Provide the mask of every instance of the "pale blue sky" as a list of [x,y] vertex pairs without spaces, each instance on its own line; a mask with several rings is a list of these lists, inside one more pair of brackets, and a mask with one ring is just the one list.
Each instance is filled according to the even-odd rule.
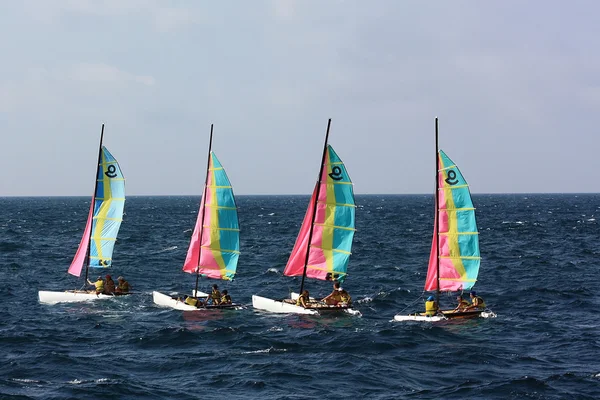
[[91,195],[101,122],[106,122],[105,144],[121,164],[129,195],[199,195],[202,189],[210,123],[215,123],[214,150],[224,165],[237,194],[309,194],[317,177],[327,119],[332,118],[330,142],[344,161],[359,193],[430,193],[433,187],[434,116],[440,117],[440,145],[459,166],[475,193],[554,192],[600,192],[596,158],[600,142],[596,121],[600,105],[600,67],[598,18],[600,3],[592,1],[354,1],[329,0],[217,1],[84,0],[0,0],[0,126],[3,154],[0,158],[0,195]]

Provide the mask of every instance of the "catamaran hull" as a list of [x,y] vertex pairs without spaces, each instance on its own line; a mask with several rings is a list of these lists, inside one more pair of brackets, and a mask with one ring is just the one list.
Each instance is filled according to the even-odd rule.
[[434,316],[426,316],[422,314],[414,315],[398,315],[394,316],[394,321],[401,321],[399,322],[408,321],[433,322],[448,320],[462,319],[483,318],[495,318],[496,314],[492,311],[488,309],[481,311],[470,311],[456,312],[450,311],[444,312],[443,316],[438,315]]
[[[213,306],[211,305],[204,307],[200,307],[200,308],[187,304],[182,301],[167,295],[161,293],[153,290],[153,300],[155,304],[162,307],[185,311],[202,311],[220,309],[238,309],[243,308],[238,304],[217,305]],[[195,292],[199,295],[196,297],[208,297],[208,294],[201,292]]]
[[115,295],[96,294],[95,292],[81,291],[64,291],[60,292],[48,291],[38,291],[39,303],[50,304],[54,304],[64,302],[81,302],[97,300],[104,299],[108,299],[115,298]]
[[259,296],[253,294],[252,299],[252,303],[254,308],[260,310],[266,311],[274,313],[295,314],[305,314],[314,315],[319,313],[315,310],[305,309],[304,307],[298,306],[294,304],[288,303],[282,301],[274,300]]
[[[279,300],[274,300],[259,296],[253,295],[252,299],[253,303],[253,307],[257,309],[274,313],[299,314],[308,314],[312,315],[319,314],[329,314],[333,313],[344,312],[352,315],[361,316],[360,312],[347,307],[327,306],[321,304],[320,306],[315,305],[311,310],[294,304]],[[290,300],[297,300],[299,294],[295,293],[291,293]],[[310,301],[315,301],[312,297]]]

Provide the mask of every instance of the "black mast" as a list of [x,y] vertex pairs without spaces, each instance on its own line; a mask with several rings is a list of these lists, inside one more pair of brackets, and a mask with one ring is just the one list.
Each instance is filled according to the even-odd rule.
[[200,273],[200,262],[202,250],[203,225],[204,223],[206,206],[202,204],[205,200],[208,182],[210,165],[212,144],[213,132],[213,124],[211,124],[210,136],[208,153],[207,160],[207,164],[205,180],[204,188],[203,193],[201,198],[200,207],[202,209],[199,238],[198,265],[196,271],[196,277],[195,290],[192,297],[197,297],[198,288]]
[[436,297],[436,303],[439,309],[440,285],[440,272],[439,249],[439,206],[438,202],[439,194],[439,177],[438,179],[439,171],[439,163],[438,130],[438,119],[439,118],[435,117],[435,135],[436,155],[435,153],[436,160],[435,164],[436,168],[435,175],[435,184],[434,205],[435,209],[436,229],[435,236],[436,234],[436,250],[437,254],[436,259],[437,278]]
[[[95,206],[95,202],[97,194],[97,187],[98,175],[100,168],[102,151],[102,147],[104,130],[104,122],[101,127],[101,135],[98,154],[97,166],[94,183],[94,192],[92,200],[91,208],[93,212]],[[84,285],[87,283],[90,260],[92,235],[90,233],[90,237],[88,243],[86,262],[86,269],[85,276]],[[92,223],[93,226],[93,220]]]
[[321,164],[317,181],[316,185],[317,185],[314,205],[313,206],[312,218],[309,230],[308,244],[306,250],[305,263],[302,278],[300,290],[300,294],[302,294],[306,275],[307,267],[309,256],[310,245],[312,238],[314,224],[314,220],[316,216],[317,205],[320,192],[320,188],[321,178],[324,166],[325,160],[329,134],[331,122],[331,117],[328,121],[323,151]]

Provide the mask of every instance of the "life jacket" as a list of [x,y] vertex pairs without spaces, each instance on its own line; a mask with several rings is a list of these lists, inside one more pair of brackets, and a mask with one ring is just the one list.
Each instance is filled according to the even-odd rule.
[[109,294],[110,294],[114,293],[115,289],[115,286],[114,281],[110,280],[107,280],[106,283],[105,288],[105,292]]
[[223,295],[221,299],[220,304],[231,304],[232,301],[230,295],[226,294],[228,295]]
[[103,280],[99,280],[94,283],[96,290],[96,292],[103,292],[104,290],[104,282]]
[[212,299],[214,303],[218,303],[221,298],[221,295],[219,290],[214,290],[213,288],[213,291],[211,293],[211,299]]
[[460,308],[465,308],[471,305],[469,303],[467,300],[463,299],[462,299],[460,303],[457,307]]
[[123,281],[122,283],[119,283],[118,288],[123,292],[128,292],[129,290],[129,285],[127,281]]
[[297,306],[303,306],[301,300],[303,297],[305,303],[308,303],[309,299],[309,297],[304,295],[300,295],[297,300],[296,305]]
[[339,292],[339,301],[343,303],[350,303],[351,299],[350,295],[344,290],[343,290]]
[[185,301],[186,304],[196,307],[198,303],[198,300],[195,298],[191,297],[187,297]]
[[426,315],[428,316],[432,316],[435,315],[438,310],[438,308],[436,302],[432,300],[433,301],[426,301],[425,306]]
[[478,303],[477,307],[481,309],[484,309],[486,307],[485,302],[480,296],[476,296],[473,300],[473,304],[471,305],[474,305],[475,301],[476,298]]

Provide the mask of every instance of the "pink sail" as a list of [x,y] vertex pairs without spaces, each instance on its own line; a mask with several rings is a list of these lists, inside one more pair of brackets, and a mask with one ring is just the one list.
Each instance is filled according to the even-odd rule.
[[310,228],[312,224],[313,216],[314,204],[316,200],[317,184],[312,195],[299,233],[287,264],[284,271],[284,275],[289,276],[302,276],[304,272],[304,268]]
[[87,221],[83,235],[76,253],[72,262],[68,270],[69,274],[79,277],[81,273],[85,260],[87,252],[90,239],[93,215],[94,199],[92,199],[89,212]]

